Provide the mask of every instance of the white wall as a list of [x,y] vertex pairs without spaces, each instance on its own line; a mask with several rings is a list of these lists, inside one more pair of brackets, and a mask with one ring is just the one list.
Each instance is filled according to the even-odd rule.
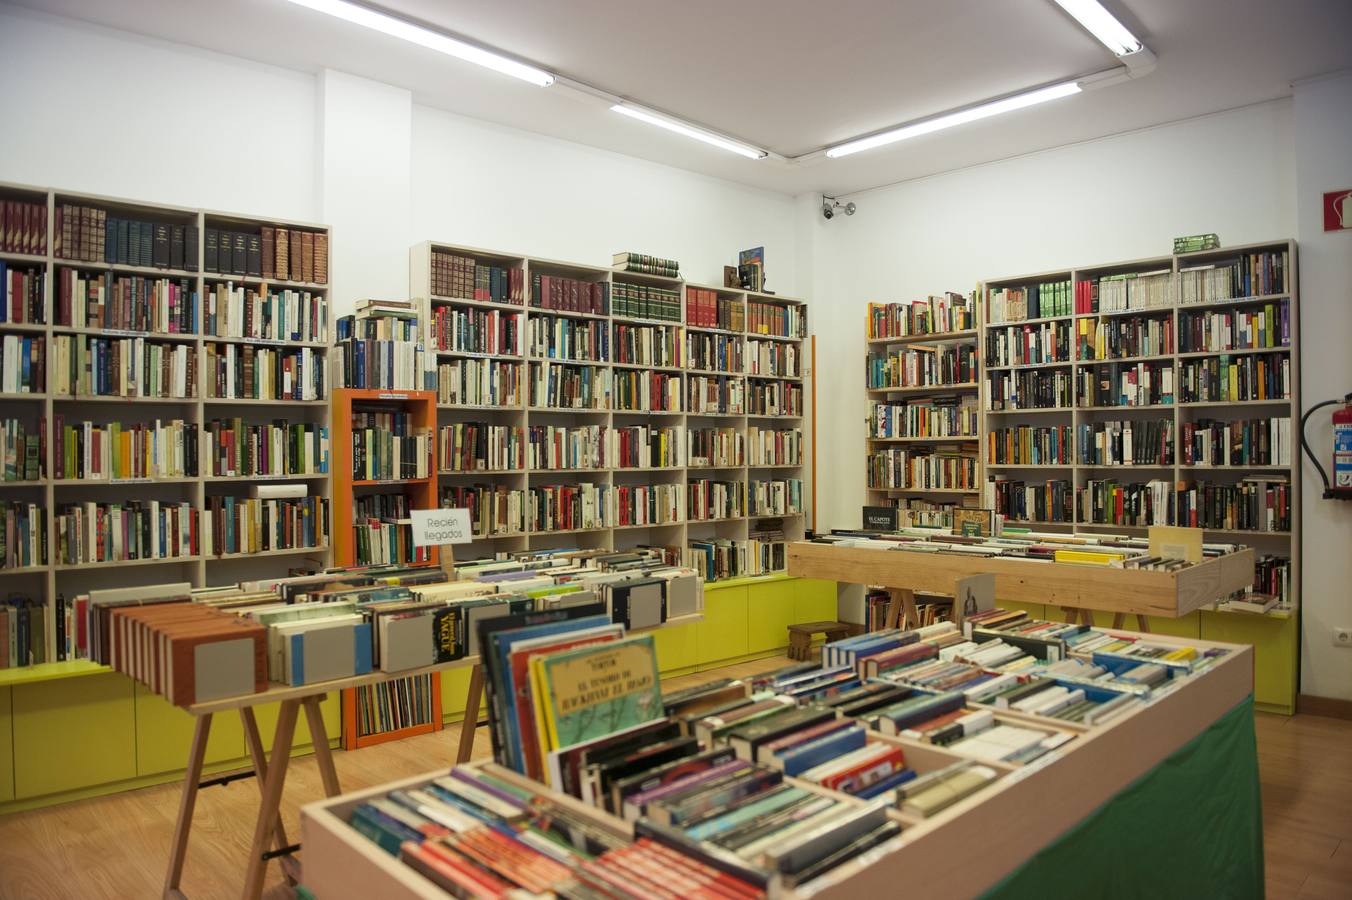
[[[1302,308],[1302,402],[1307,409],[1321,400],[1344,396],[1352,389],[1352,231],[1323,232],[1322,192],[1352,187],[1352,72],[1339,77],[1297,85],[1294,100],[1297,208]],[[1331,638],[1332,628],[1352,626],[1352,503],[1321,500],[1322,483],[1316,470],[1303,459],[1304,640],[1301,675],[1301,693],[1352,701],[1352,649],[1334,647]],[[1332,462],[1330,410],[1326,408],[1311,416],[1309,434],[1312,449],[1327,471]]]
[[289,219],[314,220],[317,209],[314,178],[314,77],[232,57],[8,7],[0,9],[0,179],[72,190]]
[[814,301],[819,360],[843,360],[843,365],[818,364],[818,441],[821,458],[835,464],[818,466],[818,527],[858,527],[865,494],[863,424],[866,413],[862,352],[866,303],[910,300],[946,291],[970,292],[979,280],[1172,253],[1173,236],[1216,231],[1224,244],[1291,237],[1295,234],[1294,174],[1291,139],[1292,115],[1289,99],[1003,161],[852,195],[859,212],[825,221],[811,202],[799,207],[813,224],[799,242],[813,245],[813,282],[803,290]]
[[722,284],[722,265],[735,263],[738,250],[765,245],[768,287],[780,293],[793,294],[795,282],[793,201],[790,197],[552,138],[517,131],[422,106],[413,107],[412,239],[448,242],[584,263],[608,265],[614,252],[631,250],[678,259],[687,280]]

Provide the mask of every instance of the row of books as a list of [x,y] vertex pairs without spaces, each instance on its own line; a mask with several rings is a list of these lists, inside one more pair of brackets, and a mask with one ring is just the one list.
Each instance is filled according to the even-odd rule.
[[747,384],[743,379],[721,376],[691,375],[686,380],[687,412],[693,414],[711,414],[740,415],[746,412]]
[[[1072,332],[1069,321],[1016,325],[1007,325],[1002,328],[988,328],[985,333],[984,346],[984,358],[986,366],[1018,366],[1068,362],[1072,357]],[[1093,324],[1086,321],[1085,328]]]
[[747,315],[748,321],[747,334],[752,335],[767,335],[801,339],[807,337],[807,320],[806,307],[792,303],[779,304],[761,301],[749,301]]
[[577,366],[552,363],[532,363],[530,367],[529,392],[529,402],[532,407],[593,410],[606,410],[610,405],[612,370],[597,366]]
[[442,716],[440,704],[434,704],[431,678],[440,676],[414,676],[354,688],[357,732],[359,736],[368,736],[407,729],[431,723]]
[[925,528],[951,530],[954,524],[954,510],[960,508],[959,504],[952,501],[934,501],[924,497],[884,498],[879,504],[896,509],[898,528]]
[[754,530],[746,541],[723,538],[690,539],[684,551],[684,564],[698,571],[707,583],[781,572],[786,568],[786,542],[781,530]]
[[976,325],[975,297],[949,292],[942,296],[934,296],[905,303],[869,303],[867,313],[867,338],[872,339],[939,335],[975,329]]
[[1033,319],[1072,315],[1072,293],[1070,281],[1054,281],[1027,285],[1023,287],[994,289],[989,292],[986,321],[990,326]]
[[469,510],[472,535],[477,536],[526,534],[525,503],[525,491],[501,485],[475,484],[447,486],[440,492],[439,501],[441,508],[463,508]]
[[48,561],[48,548],[47,511],[44,504],[24,501],[0,500],[0,545],[3,549],[3,569],[18,569],[46,565]]
[[[720,428],[708,427],[688,427],[689,447],[687,462],[688,468],[731,467],[740,467],[746,463],[746,436],[740,429],[729,427]],[[789,440],[785,431],[777,433],[786,435],[785,440]],[[766,434],[777,434],[775,431]]]
[[1075,314],[1086,314],[1118,312],[1129,310],[1172,307],[1175,302],[1175,281],[1173,273],[1168,270],[1146,272],[1124,273],[1077,281],[1075,285]]
[[[330,457],[330,436],[328,426],[277,419],[267,424],[251,424],[238,417],[232,419],[214,419],[206,424],[207,450],[211,463],[210,474],[216,477],[242,477],[281,478],[304,475],[321,475],[329,473]],[[194,471],[196,467],[196,450],[191,454]]]
[[894,350],[885,355],[869,354],[867,358],[867,385],[870,389],[925,387],[971,384],[975,381],[978,361],[975,348],[968,345],[942,345],[936,348],[910,348]]
[[430,382],[424,345],[420,342],[406,341],[359,339],[338,340],[337,349],[339,365],[334,373],[335,387],[346,388],[420,391],[428,388]]
[[118,422],[99,424],[89,421],[67,425],[59,414],[55,419],[55,433],[59,441],[54,456],[54,479],[94,481],[197,477],[199,473],[200,430],[198,424],[175,420],[125,424]]
[[46,459],[46,418],[41,416],[36,429],[15,418],[0,419],[0,480],[5,482],[36,481],[45,477]]
[[270,499],[257,497],[209,496],[206,500],[203,552],[208,555],[219,554],[253,553],[311,548],[320,549],[329,547],[329,499],[307,496]]
[[645,837],[633,841],[599,815],[558,803],[555,795],[540,786],[524,787],[486,768],[473,770],[459,768],[415,790],[397,790],[365,802],[352,812],[350,825],[448,895],[496,898],[525,894],[570,897],[666,897],[674,881],[692,898],[729,898],[750,900],[765,895],[762,890],[679,850]]
[[732,373],[740,373],[746,371],[745,343],[742,338],[725,334],[688,331],[685,339],[686,355],[690,368],[694,369]]
[[1173,317],[1155,317],[1129,316],[1097,320],[1081,319],[1076,321],[1076,345],[1075,360],[1098,360],[1174,354],[1175,345]]
[[614,361],[619,364],[678,368],[683,366],[683,344],[679,326],[632,325],[616,323],[614,327]]
[[323,293],[291,289],[268,287],[264,290],[228,282],[208,284],[204,299],[202,317],[207,335],[265,341],[326,343],[328,331],[328,299]]
[[31,324],[43,324],[47,323],[46,272],[43,267],[19,265],[0,259],[0,323]]
[[1291,270],[1289,251],[1240,254],[1233,259],[1183,268],[1178,272],[1179,288],[1179,303],[1183,305],[1221,301],[1230,299],[1285,294],[1288,290],[1288,275]]
[[1142,483],[1120,483],[1114,480],[1088,480],[1083,488],[1077,488],[1078,521],[1086,523],[1123,525],[1139,527],[1171,524],[1174,520],[1174,483],[1170,480],[1157,479]]
[[988,480],[984,488],[984,506],[1011,521],[1068,523],[1073,521],[1073,510],[1074,488],[1070,481],[1065,479],[1053,479],[1040,483],[997,477]]
[[746,501],[748,486],[745,482],[713,479],[696,479],[687,481],[687,520],[691,522],[738,519],[745,517],[747,513]]
[[433,250],[431,254],[430,286],[433,295],[444,298],[523,304],[525,300],[525,282],[523,270],[519,268],[479,264],[475,259],[450,252]]
[[611,408],[618,411],[651,411],[680,412],[682,408],[682,379],[680,375],[665,372],[618,369],[612,373],[612,389]]
[[1291,343],[1290,300],[1284,299],[1276,303],[1269,303],[1257,308],[1210,312],[1185,312],[1180,315],[1180,348],[1182,352],[1214,352],[1243,349],[1265,349],[1289,347]]
[[986,441],[988,462],[995,465],[1018,465],[1029,466],[1052,465],[1069,465],[1072,458],[1071,441],[1071,426],[1065,425],[1035,426],[1018,425],[993,429],[988,432]]
[[1132,420],[1126,419],[1079,424],[1077,434],[1077,457],[1080,465],[1099,466],[1141,465],[1150,466],[1172,466],[1175,456],[1175,438],[1174,423],[1167,419]]
[[611,314],[630,318],[653,319],[679,323],[682,319],[681,306],[681,293],[679,289],[615,281],[611,286]]
[[748,337],[746,351],[746,372],[750,375],[796,378],[802,376],[802,356],[800,348],[792,343],[777,341],[764,341]]
[[871,489],[975,490],[979,487],[976,474],[977,460],[970,456],[935,452],[931,450],[912,450],[897,448],[885,448],[871,453],[867,461],[867,486]]
[[996,411],[1026,409],[1044,409],[1067,408],[1071,406],[1074,380],[1070,369],[1056,370],[1042,370],[1034,369],[999,373],[988,373],[986,377],[987,410]]
[[532,273],[530,305],[534,308],[565,311],[602,316],[607,315],[610,309],[610,285],[606,283]]
[[230,343],[225,344],[207,343],[205,347],[205,377],[209,399],[233,399],[316,401],[328,398],[328,371],[326,355],[308,346],[291,348]]
[[867,425],[869,438],[929,438],[946,437],[977,440],[979,413],[974,396],[945,398],[938,397],[904,403],[871,403]]
[[439,361],[435,374],[435,388],[439,405],[459,406],[508,407],[522,407],[523,367],[520,363],[510,363],[484,359],[458,359],[451,361]]
[[[11,594],[0,602],[0,670],[36,665],[55,660],[49,653],[47,636],[54,634],[53,612],[41,599],[15,594]],[[64,642],[58,639],[57,646],[59,651]]]
[[738,333],[746,332],[746,309],[740,298],[721,298],[715,289],[686,287],[686,323],[691,326],[700,328],[717,329]]
[[1075,373],[1077,405],[1083,408],[1114,406],[1148,406],[1171,405],[1175,402],[1174,368],[1171,363],[1138,362],[1134,363],[1106,363],[1083,367]]
[[610,437],[605,426],[595,425],[568,426],[564,425],[534,425],[529,428],[526,460],[530,468],[539,470],[558,469],[598,469],[608,467],[614,458],[607,453],[610,449]]
[[134,398],[194,398],[198,396],[197,348],[181,343],[157,343],[141,337],[127,338],[108,338],[85,335],[58,335],[52,337],[52,392],[59,395],[90,396],[114,396]]
[[753,467],[760,466],[794,466],[802,464],[804,457],[803,433],[800,428],[786,429],[762,429],[753,425],[748,427],[746,442],[749,449],[749,465]]
[[753,381],[748,384],[747,405],[747,414],[753,416],[775,416],[798,417],[804,414],[804,392],[803,385],[799,383],[772,381],[759,382]]
[[[436,350],[486,354],[521,355],[520,329],[522,317],[520,313],[464,307],[438,306],[433,309],[430,322],[431,338]],[[548,322],[533,319],[530,327],[532,352],[536,351],[537,335]],[[536,355],[555,355],[540,353]]]
[[0,394],[31,394],[45,392],[47,383],[46,374],[47,363],[46,338],[7,334],[0,337]]
[[45,202],[34,202],[12,199],[0,200],[0,252],[39,256],[47,253],[47,206]]
[[1292,380],[1290,357],[1287,353],[1254,354],[1235,356],[1223,353],[1215,357],[1185,360],[1180,364],[1178,374],[1178,397],[1181,402],[1224,402],[1290,399]]
[[612,263],[615,268],[625,272],[634,272],[673,278],[680,278],[680,267],[678,261],[649,255],[626,251],[613,254]]
[[195,225],[133,220],[109,216],[107,210],[76,204],[58,204],[55,210],[54,237],[54,255],[61,259],[118,265],[197,271],[198,231]]
[[431,477],[435,471],[435,436],[431,429],[416,427],[409,413],[402,411],[353,411],[351,425],[352,447],[352,478],[362,481],[424,479]]
[[260,277],[266,280],[273,279],[322,284],[328,284],[328,233],[277,226],[263,225],[258,234],[209,228],[205,230],[204,251],[204,267],[207,272]]
[[527,354],[534,358],[573,361],[585,361],[606,362],[611,360],[609,330],[605,322],[558,316],[531,316],[527,326]]
[[1182,463],[1192,466],[1292,466],[1291,419],[1285,415],[1276,417],[1229,421],[1202,419],[1182,424]]
[[197,291],[195,284],[184,278],[175,279],[115,274],[114,272],[86,273],[76,269],[63,267],[57,271],[56,324],[65,327],[142,331],[163,334],[196,334],[199,328]]
[[443,472],[497,471],[518,470],[525,467],[527,458],[520,428],[483,422],[462,422],[439,426],[437,445],[437,468]]
[[678,524],[683,522],[685,498],[684,486],[679,484],[655,483],[656,484],[616,485],[614,490],[616,509],[614,520],[616,527],[630,527],[648,525],[663,525]]
[[803,480],[795,478],[763,480],[754,479],[747,482],[747,498],[749,515],[757,517],[783,516],[800,514],[804,508],[804,497]]

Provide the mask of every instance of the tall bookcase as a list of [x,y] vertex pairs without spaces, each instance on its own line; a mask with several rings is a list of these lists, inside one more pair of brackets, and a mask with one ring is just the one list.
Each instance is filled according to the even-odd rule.
[[[1239,641],[1256,645],[1260,705],[1289,712],[1294,704],[1300,596],[1300,418],[1298,265],[1295,241],[1277,241],[991,280],[982,285],[984,346],[1009,329],[1022,336],[1024,328],[1064,333],[1063,352],[1017,359],[983,358],[982,403],[983,462],[988,486],[1000,478],[1043,486],[1049,481],[1068,484],[1071,515],[1064,520],[1008,518],[1009,526],[1144,536],[1147,526],[1121,523],[1110,509],[1086,517],[1074,495],[1108,481],[1122,486],[1157,481],[1161,498],[1204,483],[1228,487],[1263,478],[1288,485],[1290,529],[1204,527],[1205,540],[1250,544],[1261,554],[1290,558],[1289,601],[1264,615],[1204,610],[1200,620],[1204,638]],[[1286,419],[1280,439],[1284,455],[1255,462],[1184,460],[1185,428],[1272,419]],[[1286,372],[1290,395],[1258,399],[1183,399],[1188,370],[1208,364],[1256,366],[1261,361],[1266,371]],[[1132,422],[1134,436],[1152,429],[1171,428],[1173,455],[1127,461],[1094,457],[1084,438],[1104,422]],[[1070,306],[1054,315],[1003,323],[991,304],[1000,292],[1068,282]],[[1173,392],[1136,405],[1115,405],[1085,395],[1080,379],[1117,378],[1138,365],[1138,384],[1148,369],[1152,386],[1169,372]],[[1017,427],[1065,430],[1066,456],[994,457],[993,431]],[[1252,337],[1235,349],[1219,350],[1212,344],[1184,345],[1185,331],[1197,335],[1203,316],[1219,334],[1248,316],[1242,332]],[[1078,338],[1101,327],[1118,335],[1136,335],[1118,345],[1116,356],[1084,360]],[[1247,288],[1218,290],[1204,283],[1238,259],[1252,282]],[[1252,254],[1269,254],[1281,261],[1285,279],[1266,285],[1261,272],[1246,272]],[[1042,385],[1024,384],[1007,396],[1000,382],[1015,377],[1043,378]],[[1084,290],[1099,290],[1100,312],[1086,311]],[[1069,379],[1058,395],[1055,377]],[[1102,304],[1105,289],[1110,296],[1109,309]],[[1051,390],[1036,401],[1035,389]],[[992,504],[990,487],[982,505]]]
[[[866,325],[865,388],[869,413],[867,421],[865,483],[868,505],[899,507],[901,524],[951,526],[950,507],[976,506],[981,490],[979,411],[980,334],[977,298],[951,294],[911,303],[869,303]],[[920,467],[919,478],[911,469]]]
[[[743,543],[768,528],[780,528],[788,541],[804,536],[809,490],[807,471],[808,408],[805,301],[772,294],[694,284],[677,279],[429,241],[411,248],[410,295],[426,304],[430,348],[438,350],[440,430],[473,422],[508,429],[523,444],[518,464],[495,465],[494,469],[442,467],[442,492],[519,493],[522,516],[483,525],[466,555],[567,546],[622,549],[646,544],[685,549],[689,542],[719,539]],[[664,429],[670,452],[641,460],[593,454],[588,435],[572,435],[584,448],[556,464],[530,455],[531,429],[603,429],[608,441],[625,428]],[[539,528],[529,521],[529,491],[590,484],[609,495],[606,517],[594,527],[567,530]],[[567,377],[581,371],[600,390],[594,403],[564,407],[532,394],[531,381]],[[641,490],[659,491],[675,514],[652,519],[625,519],[619,497]],[[704,489],[736,495],[736,514],[711,519],[691,518],[690,496]],[[795,506],[751,508],[758,484],[793,480],[799,484]],[[463,378],[476,367],[490,367],[496,391],[459,393],[453,403],[444,390],[451,371]],[[532,305],[533,284],[556,278],[579,283],[557,308]],[[697,430],[741,451],[692,465],[691,434]],[[796,452],[752,453],[753,438],[782,447],[785,436]],[[787,334],[771,334],[773,322],[791,319],[805,323]],[[578,294],[607,298],[601,307],[569,298]],[[483,327],[500,337],[487,345],[479,337]],[[503,383],[515,383],[516,391],[499,389]],[[792,369],[779,368],[791,354]],[[448,337],[453,328],[466,339]],[[510,274],[485,275],[490,268]]]
[[[150,580],[215,585],[275,574],[281,559],[311,566],[327,564],[328,544],[250,551],[184,554],[170,558],[63,563],[58,557],[56,518],[70,504],[145,501],[190,505],[200,529],[208,526],[200,514],[215,497],[247,498],[250,486],[275,481],[304,482],[322,509],[330,499],[329,473],[320,470],[312,448],[312,468],[301,474],[216,474],[212,464],[220,445],[207,430],[214,420],[247,427],[281,421],[328,430],[327,364],[331,330],[328,273],[329,228],[322,225],[171,206],[25,185],[0,184],[0,201],[29,203],[44,219],[25,223],[29,233],[43,238],[25,252],[0,252],[6,268],[41,275],[42,317],[32,322],[0,321],[0,338],[41,340],[45,390],[0,394],[0,417],[18,419],[30,432],[45,422],[43,478],[0,482],[0,499],[38,504],[46,511],[47,563],[19,568],[0,568],[9,593],[40,597],[51,611],[58,596],[68,597],[91,589],[135,585]],[[138,424],[178,421],[197,428],[199,439],[197,476],[87,479],[54,478],[63,441],[55,423],[58,416],[67,427],[84,422]],[[57,343],[97,340],[143,341],[146,348],[164,348],[192,362],[197,389],[182,396],[109,396],[104,393],[56,393]],[[97,279],[142,279],[175,284],[172,310],[188,301],[196,326],[168,331],[160,321],[148,329],[113,327],[108,323],[61,324],[62,283],[70,274]],[[223,325],[210,333],[207,327],[208,294],[236,290],[236,310],[242,310],[245,295],[256,294],[249,308],[280,302],[304,303],[323,314],[301,341],[279,330],[247,332]],[[277,277],[275,250],[265,269],[262,263],[264,235],[282,232],[306,237],[311,261],[323,254],[323,266],[312,266],[311,280]],[[313,399],[274,399],[269,386],[255,396],[245,396],[243,375],[265,370],[265,360],[290,361],[293,387],[302,377],[317,385]],[[223,232],[244,235],[245,275],[207,271],[207,236]],[[148,265],[109,262],[107,258],[130,259],[135,248],[115,228],[118,220],[146,224]],[[218,390],[212,363],[235,369],[234,391]],[[81,243],[75,247],[71,207],[94,209],[96,214],[79,222]],[[46,639],[48,660],[56,659],[55,615]],[[126,296],[124,310],[145,310],[146,297]],[[168,292],[157,302],[168,308]],[[38,362],[29,347],[30,366]],[[119,354],[135,345],[120,344]]]

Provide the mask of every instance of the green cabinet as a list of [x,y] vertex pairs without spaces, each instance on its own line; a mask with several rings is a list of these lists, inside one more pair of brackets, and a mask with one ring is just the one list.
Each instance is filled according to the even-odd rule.
[[706,586],[704,614],[704,619],[696,624],[696,639],[698,650],[698,664],[704,665],[745,656],[748,652],[748,611],[747,588],[744,584],[712,588]]
[[659,671],[664,674],[691,668],[699,664],[698,643],[698,635],[699,623],[690,623],[684,625],[658,628],[650,632],[653,637],[658,659]]
[[101,674],[13,685],[12,689],[13,766],[15,798],[24,799],[130,779],[136,776],[135,704],[132,681],[119,673]]
[[0,689],[0,804],[14,799],[13,763],[13,739],[11,705],[11,688],[3,685]]
[[[145,776],[181,771],[185,768],[195,727],[195,717],[175,706],[143,685],[133,682],[136,732],[136,775]],[[207,764],[241,760],[247,756],[241,717],[234,709],[213,715],[205,759]]]
[[777,580],[759,584],[747,585],[747,609],[748,653],[760,653],[786,648],[788,644],[788,626],[803,620],[798,617],[797,608],[799,601],[798,580]]
[[[838,620],[837,597],[837,582],[800,578],[789,582],[793,587],[795,599],[793,623],[801,623]],[[787,637],[783,643],[787,647]]]
[[1297,655],[1299,651],[1299,622],[1296,614],[1286,618],[1230,612],[1202,610],[1200,614],[1200,636],[1202,640],[1253,645],[1254,652],[1254,699],[1264,711],[1294,714],[1297,688]]

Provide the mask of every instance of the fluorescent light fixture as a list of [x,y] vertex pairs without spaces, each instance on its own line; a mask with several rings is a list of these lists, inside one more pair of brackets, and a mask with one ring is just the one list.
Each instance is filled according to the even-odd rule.
[[832,147],[825,151],[827,157],[837,158],[989,117],[1072,95],[1082,90],[1076,81],[1061,84],[1026,92],[915,123]]
[[653,113],[640,108],[625,104],[616,104],[610,107],[613,111],[650,124],[755,160],[765,158],[767,152]]
[[1125,26],[1096,0],[1055,0],[1067,13],[1075,19],[1098,40],[1117,56],[1125,56],[1139,51],[1143,45]]
[[553,84],[555,76],[546,71],[424,27],[346,0],[290,0],[292,3],[446,54],[543,87]]

